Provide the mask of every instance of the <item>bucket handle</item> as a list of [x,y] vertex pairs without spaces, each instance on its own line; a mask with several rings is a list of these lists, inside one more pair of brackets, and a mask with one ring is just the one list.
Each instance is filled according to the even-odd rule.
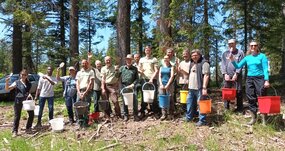
[[147,85],[148,84],[153,86],[154,90],[156,90],[155,85],[153,83],[145,82],[142,87],[142,90],[144,90],[145,85]]
[[[271,87],[274,91],[276,97],[277,96],[277,92],[275,88],[274,87],[270,85],[270,89]],[[262,87],[260,88],[260,94],[262,91],[261,90],[264,89],[269,89],[267,88]],[[262,96],[262,94],[259,95]]]
[[[210,96],[208,95],[201,95],[201,97],[199,99],[200,102],[202,96],[203,97],[204,97],[208,99],[212,100]],[[204,99],[203,98],[203,100],[204,100]]]
[[26,99],[27,101],[30,97],[33,101],[34,100],[31,94],[29,94]]
[[[226,82],[230,82],[234,83],[236,89],[237,91],[237,81],[233,80],[229,80],[231,81],[224,81]],[[225,88],[225,84],[224,83],[223,88]]]
[[132,91],[132,93],[134,93],[134,89],[132,88],[123,87],[125,88],[121,89],[120,94],[124,94],[124,90],[127,89],[131,89]]

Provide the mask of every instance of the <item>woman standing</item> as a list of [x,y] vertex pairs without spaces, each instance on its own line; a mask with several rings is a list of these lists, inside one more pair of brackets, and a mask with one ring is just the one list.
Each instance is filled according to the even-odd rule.
[[[27,76],[28,78],[28,74],[27,70],[23,69],[20,73],[20,79],[15,81],[9,86],[8,83],[10,79],[10,77],[7,77],[6,80],[5,89],[6,91],[15,89],[15,93],[14,110],[14,121],[13,126],[12,137],[16,137],[18,134],[18,129],[21,115],[21,111],[23,106],[22,102],[27,99],[28,95],[29,97],[29,92],[31,87],[31,83],[28,81]],[[33,110],[31,111],[27,111],[29,116],[28,119],[26,126],[26,133],[31,133],[32,131],[32,129],[31,129],[34,117],[34,112]]]
[[269,81],[268,66],[268,60],[265,54],[261,53],[258,48],[258,43],[254,41],[250,43],[250,49],[247,53],[248,55],[238,63],[237,64],[234,60],[232,53],[229,58],[232,62],[235,68],[241,68],[245,65],[247,65],[248,70],[246,82],[246,95],[249,102],[249,108],[252,118],[248,125],[253,125],[256,121],[258,107],[257,104],[257,96],[263,96],[265,92],[264,88],[268,88],[270,85]]
[[76,83],[75,76],[76,78],[76,71],[74,67],[72,66],[71,66],[68,68],[69,72],[69,76],[66,76],[60,77],[59,73],[61,68],[57,68],[57,72],[56,77],[58,81],[60,81],[64,82],[64,90],[63,95],[65,99],[65,103],[67,110],[69,119],[69,123],[71,124],[75,123],[74,117],[73,106],[73,105],[76,101],[77,96]]
[[[164,60],[165,66],[161,66],[159,72],[159,83],[160,85],[159,94],[169,94],[170,90],[173,85],[171,85],[173,80],[174,74],[174,68],[170,63],[170,59],[168,55],[164,56]],[[170,108],[169,110],[170,114],[173,114],[174,110],[174,104],[173,97],[170,96]],[[160,119],[163,120],[165,120],[167,117],[167,108],[162,108],[162,115]]]

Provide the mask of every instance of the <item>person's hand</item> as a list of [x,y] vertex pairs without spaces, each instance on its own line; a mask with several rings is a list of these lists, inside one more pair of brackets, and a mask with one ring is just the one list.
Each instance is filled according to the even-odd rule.
[[102,94],[106,94],[106,91],[103,87],[102,92]]
[[169,85],[166,85],[165,88],[167,91],[169,89]]
[[93,54],[92,56],[92,52],[88,52],[88,57],[89,59],[92,58]]
[[160,88],[161,89],[165,89],[165,88],[161,83]]
[[202,89],[202,95],[209,95],[207,93],[207,89]]
[[265,81],[264,86],[264,88],[269,88],[270,86],[270,85],[269,81]]
[[147,82],[150,83],[152,84],[153,83],[153,79],[151,79]]
[[232,78],[232,81],[236,81],[237,79],[237,74],[235,73]]
[[129,85],[125,88],[130,88],[130,89],[134,87],[134,84],[131,84]]
[[62,67],[58,67],[57,70],[57,72],[59,72],[61,68]]
[[44,74],[42,77],[43,79],[47,79],[47,78]]
[[231,52],[228,56],[228,59],[232,61],[234,61],[234,57],[232,53]]
[[10,79],[10,77],[7,77],[5,80],[6,83],[8,83]]
[[223,75],[225,76],[224,79],[225,77],[225,81],[230,81],[230,76],[227,74]]

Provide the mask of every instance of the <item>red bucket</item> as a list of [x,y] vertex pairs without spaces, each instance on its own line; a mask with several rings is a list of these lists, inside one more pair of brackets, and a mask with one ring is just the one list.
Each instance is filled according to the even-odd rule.
[[236,88],[222,88],[222,99],[226,101],[229,100],[235,100],[236,98]]
[[95,120],[99,119],[100,113],[101,112],[95,112],[91,114],[89,114],[89,120]]
[[259,97],[258,98],[259,112],[264,114],[273,113],[280,113],[280,107],[281,97],[279,96],[261,96]]

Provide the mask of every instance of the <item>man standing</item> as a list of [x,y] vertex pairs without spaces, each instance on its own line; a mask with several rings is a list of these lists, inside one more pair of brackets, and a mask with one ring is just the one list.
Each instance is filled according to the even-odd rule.
[[[101,70],[102,78],[101,86],[102,92],[102,98],[107,100],[110,98],[112,101],[114,105],[115,112],[117,117],[121,118],[121,113],[119,104],[118,99],[118,91],[119,87],[118,83],[119,75],[119,67],[117,66],[112,65],[112,61],[110,56],[106,56],[105,59],[105,66],[103,66]],[[107,118],[109,118],[112,111],[110,107],[106,112],[107,116]]]
[[40,77],[37,89],[36,91],[35,100],[37,100],[38,95],[39,97],[39,105],[40,107],[39,112],[38,119],[37,123],[35,127],[37,128],[41,128],[42,124],[41,125],[41,120],[43,112],[44,107],[46,100],[48,101],[49,115],[49,120],[53,119],[54,107],[54,86],[57,82],[56,78],[52,76],[53,70],[54,69],[50,66],[48,66],[47,70],[47,74]]
[[[123,66],[119,68],[121,83],[121,89],[126,88],[128,88],[133,89],[136,85],[139,79],[138,75],[138,71],[137,68],[132,65],[132,55],[130,54],[128,54],[125,59],[126,65]],[[133,109],[134,121],[138,121],[139,120],[137,114],[138,116],[138,103],[136,93],[134,93],[133,98]],[[123,111],[124,117],[124,121],[126,121],[129,119],[128,115],[129,116],[128,107],[129,106],[125,105],[125,102],[123,98],[123,107],[124,113]]]
[[[146,56],[140,59],[139,64],[139,71],[141,74],[142,79],[144,79],[143,82],[148,82],[154,84],[156,92],[155,93],[154,100],[151,106],[152,111],[158,116],[160,111],[158,104],[157,97],[157,92],[158,88],[157,83],[158,63],[157,59],[156,58],[151,56],[152,51],[150,46],[146,46],[145,50],[145,54]],[[140,118],[144,118],[147,105],[148,104],[143,101],[141,103],[140,115],[141,113]],[[142,101],[144,96],[142,94]],[[155,117],[158,118],[160,117]]]
[[[193,120],[194,116],[197,112],[197,106],[198,102],[202,96],[207,96],[207,88],[209,80],[210,74],[210,66],[208,62],[203,58],[201,53],[199,49],[193,49],[191,53],[191,61],[189,75],[189,90],[187,98],[187,104],[186,121],[188,122]],[[199,113],[199,120],[196,124],[196,126],[199,126],[206,125],[206,115],[204,114]]]
[[[237,99],[237,107],[234,112],[238,112],[242,113],[243,111],[242,89],[242,69],[236,69],[228,58],[230,55],[231,53],[238,64],[244,57],[244,55],[243,51],[237,49],[236,46],[236,41],[235,39],[231,39],[229,40],[228,41],[228,45],[229,49],[223,53],[222,58],[221,71],[223,75],[224,83],[224,87],[227,88],[236,87],[237,89],[237,95],[236,93]],[[230,108],[230,101],[228,100],[227,99],[224,103],[225,110]]]
[[95,76],[93,90],[94,106],[94,110],[95,112],[99,112],[99,107],[98,102],[101,96],[101,80],[102,82],[101,70],[102,64],[100,60],[96,60],[95,63],[95,68],[93,68],[93,70],[95,74]]
[[89,113],[90,111],[91,100],[92,92],[93,92],[92,89],[94,81],[94,74],[93,70],[89,67],[89,64],[87,60],[85,59],[84,58],[81,62],[82,69],[78,72],[75,79],[76,79],[76,85],[78,97],[77,95],[77,101],[84,101],[89,103],[88,110]]

